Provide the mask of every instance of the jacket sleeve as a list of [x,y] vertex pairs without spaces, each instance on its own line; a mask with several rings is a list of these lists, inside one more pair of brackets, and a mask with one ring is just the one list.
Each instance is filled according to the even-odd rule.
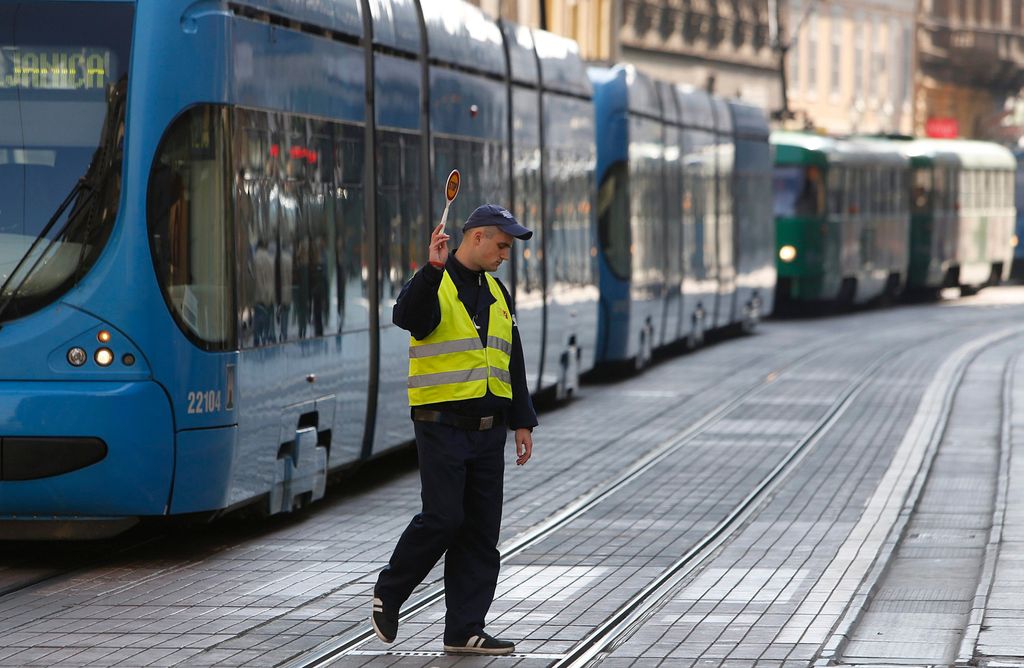
[[438,291],[444,271],[427,264],[418,271],[404,286],[397,299],[393,312],[393,324],[409,332],[416,340],[421,340],[429,336],[441,321],[441,315]]
[[499,281],[500,286],[513,314],[512,348],[509,370],[512,382],[512,404],[508,411],[507,418],[509,426],[512,430],[523,428],[531,429],[538,425],[538,421],[528,386],[525,369],[524,355],[519,331],[515,321],[515,309],[509,293]]

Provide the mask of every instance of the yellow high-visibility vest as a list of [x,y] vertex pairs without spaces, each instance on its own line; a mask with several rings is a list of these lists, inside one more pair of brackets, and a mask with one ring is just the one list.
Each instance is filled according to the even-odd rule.
[[484,397],[488,389],[496,396],[512,399],[512,389],[509,368],[512,345],[512,317],[503,294],[496,280],[489,275],[485,274],[490,291],[495,300],[490,307],[486,348],[482,343],[477,330],[467,310],[459,299],[457,289],[445,270],[438,292],[441,312],[441,322],[429,336],[420,341],[410,336],[408,393],[410,405],[414,406]]

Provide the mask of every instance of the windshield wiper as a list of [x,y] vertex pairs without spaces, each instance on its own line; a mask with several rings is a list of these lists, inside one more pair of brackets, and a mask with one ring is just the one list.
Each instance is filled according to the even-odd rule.
[[[27,280],[31,277],[56,241],[61,238],[71,224],[84,209],[89,200],[94,196],[96,189],[86,178],[81,177],[54,213],[10,274],[0,287],[0,323],[3,322],[3,314],[12,302]],[[77,196],[87,189],[88,193],[77,208],[67,218],[58,233],[48,240],[47,235]],[[33,263],[30,269],[23,275],[18,283],[7,293],[8,287],[42,241],[47,240],[46,246]]]

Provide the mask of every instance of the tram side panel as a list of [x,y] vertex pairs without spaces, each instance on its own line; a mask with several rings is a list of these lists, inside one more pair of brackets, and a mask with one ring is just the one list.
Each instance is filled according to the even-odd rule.
[[595,259],[594,210],[595,184],[594,112],[591,100],[546,91],[543,96],[544,112],[544,152],[545,180],[544,255],[547,278],[546,300],[547,324],[543,386],[557,386],[562,396],[568,387],[576,388],[578,375],[593,368],[597,339],[598,282]]
[[[122,275],[139,277],[125,305],[133,310],[162,310],[145,319],[132,317],[132,328],[142,324],[140,346],[153,364],[154,379],[162,386],[172,405],[175,443],[174,486],[162,513],[206,511],[223,507],[230,499],[230,480],[235,471],[241,404],[238,400],[236,347],[239,326],[233,286],[235,278],[232,213],[235,195],[230,176],[232,159],[229,66],[233,21],[224,15],[189,17],[190,31],[179,29],[188,5],[179,2],[137,4],[139,26],[156,26],[134,52],[137,77],[126,144],[141,152],[125,193],[140,206],[132,227],[141,235],[133,249],[148,256],[149,276],[155,276],[157,290],[147,296],[148,281],[125,265]],[[88,308],[102,313],[101,303],[90,298]]]
[[665,118],[663,143],[664,147],[660,193],[663,204],[664,243],[661,251],[663,256],[665,295],[663,301],[662,319],[658,325],[660,345],[673,345],[684,338],[683,293],[684,259],[683,238],[684,234],[682,148],[682,130],[674,87],[664,82],[658,82],[659,96]]
[[682,161],[683,177],[683,242],[684,256],[683,301],[684,307],[683,326],[688,340],[693,346],[701,342],[705,331],[711,328],[717,307],[718,279],[715,187],[716,183],[714,118],[710,95],[692,88],[677,87],[676,91],[683,127]]
[[632,232],[629,224],[629,187],[628,154],[629,130],[625,75],[621,70],[591,68],[588,72],[594,87],[596,157],[598,266],[600,295],[596,363],[601,364],[611,360],[625,359],[628,342],[625,335],[629,328],[629,284],[631,268],[629,249],[632,242]]
[[715,168],[716,262],[718,269],[718,282],[714,328],[723,328],[737,322],[736,305],[736,274],[735,259],[734,182],[735,152],[732,117],[726,102],[715,96],[712,100],[715,122],[715,137],[714,164]]
[[529,388],[535,393],[551,385],[542,382],[541,373],[544,339],[543,335],[545,299],[544,252],[545,227],[542,223],[542,198],[540,127],[540,93],[534,88],[513,84],[512,97],[512,130],[514,213],[516,219],[535,234],[528,240],[516,240],[512,251],[516,267],[514,293],[517,323],[523,345]]
[[744,328],[749,329],[773,309],[773,296],[776,279],[774,244],[774,222],[768,205],[771,201],[772,158],[767,121],[760,109],[730,101],[735,127],[735,207],[737,292],[738,318]]
[[371,330],[369,233],[365,219],[367,188],[365,182],[365,111],[364,52],[359,48],[279,28],[270,40],[265,24],[240,18],[236,20],[235,53],[247,53],[245,66],[234,68],[232,99],[238,105],[233,118],[233,144],[243,184],[236,184],[241,199],[236,240],[239,256],[239,293],[247,298],[241,309],[246,326],[240,338],[239,368],[240,434],[229,505],[269,493],[269,511],[289,510],[293,500],[301,496],[311,466],[322,476],[324,455],[329,455],[328,468],[355,461],[362,454],[370,379]]
[[380,357],[373,453],[378,453],[412,440],[413,430],[409,419],[407,394],[409,333],[393,324],[393,311],[402,287],[426,262],[430,227],[423,206],[423,191],[427,186],[427,176],[422,173],[422,156],[426,149],[420,115],[421,83],[421,68],[418,61],[379,53],[375,57],[375,91],[377,172],[376,185],[376,214],[378,233],[380,316],[379,335]]

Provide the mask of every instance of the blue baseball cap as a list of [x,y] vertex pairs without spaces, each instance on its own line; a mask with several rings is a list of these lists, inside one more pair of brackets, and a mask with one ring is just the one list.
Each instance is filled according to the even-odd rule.
[[472,212],[463,226],[463,234],[472,228],[494,226],[514,237],[523,240],[528,240],[533,236],[533,232],[518,223],[511,212],[500,206],[492,204],[486,204],[479,207]]

